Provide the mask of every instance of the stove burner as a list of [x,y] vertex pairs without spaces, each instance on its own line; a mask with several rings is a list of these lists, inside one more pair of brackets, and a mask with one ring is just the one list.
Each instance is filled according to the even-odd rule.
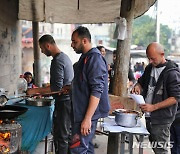
[[14,120],[4,119],[5,120],[0,120],[0,125],[7,124],[12,124],[16,122]]

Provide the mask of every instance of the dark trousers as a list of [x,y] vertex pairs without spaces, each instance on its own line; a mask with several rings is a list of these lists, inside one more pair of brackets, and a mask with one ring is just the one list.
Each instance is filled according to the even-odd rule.
[[173,147],[171,149],[171,154],[180,154],[180,122],[179,124],[180,120],[178,123],[174,122],[171,126],[170,131],[171,134],[170,139],[172,143]]
[[70,100],[62,101],[57,101],[57,98],[55,101],[55,109],[53,115],[53,136],[54,140],[55,152],[57,154],[67,154],[68,152],[70,138],[71,132],[70,130],[71,126],[71,102]]
[[74,123],[72,127],[72,139],[73,137],[78,135],[80,140],[80,145],[74,148],[72,148],[70,149],[71,153],[72,154],[94,154],[94,146],[92,142],[93,137],[94,137],[97,124],[97,120],[93,121],[92,120],[91,127],[91,133],[89,135],[85,136],[81,135],[80,131],[81,123]]
[[170,141],[170,128],[171,124],[152,124],[150,118],[146,118],[146,127],[150,134],[149,139],[149,140],[151,143],[152,148],[155,153],[156,154],[168,154],[168,146],[170,145],[168,145]]

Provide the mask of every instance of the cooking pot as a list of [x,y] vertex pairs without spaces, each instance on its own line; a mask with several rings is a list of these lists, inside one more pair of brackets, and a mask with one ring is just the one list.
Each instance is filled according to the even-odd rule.
[[135,127],[137,125],[137,121],[140,116],[140,113],[138,111],[132,110],[120,109],[118,109],[114,111],[113,114],[115,114],[115,120],[116,124],[124,127]]
[[10,105],[6,105],[2,107],[0,107],[0,120],[9,119],[13,119],[24,113],[28,110],[28,108],[17,106]]
[[40,106],[38,107],[43,106],[51,106],[53,104],[54,100],[55,99],[47,98],[27,98],[26,101],[26,105],[36,106]]

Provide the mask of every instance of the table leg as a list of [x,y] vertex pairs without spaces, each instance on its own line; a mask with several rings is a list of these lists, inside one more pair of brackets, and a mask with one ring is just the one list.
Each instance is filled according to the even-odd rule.
[[47,135],[45,138],[45,154],[47,154]]
[[133,145],[133,134],[129,134],[129,146],[128,144],[129,152],[131,154],[133,154],[133,147],[132,149]]
[[143,148],[142,144],[144,139],[144,135],[140,135],[139,140],[139,154],[143,154]]
[[125,149],[125,134],[123,132],[121,135],[120,149],[120,154],[124,154],[125,152],[124,153]]
[[108,154],[118,154],[119,152],[119,133],[109,133],[108,138],[107,153]]

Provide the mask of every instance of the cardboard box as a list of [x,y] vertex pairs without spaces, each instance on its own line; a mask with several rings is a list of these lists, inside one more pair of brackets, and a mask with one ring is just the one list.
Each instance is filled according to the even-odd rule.
[[139,107],[132,98],[128,97],[126,97],[111,95],[109,93],[110,104],[111,108],[110,109],[110,113],[111,115],[113,110],[114,111],[116,109],[128,109],[140,111],[140,108]]

